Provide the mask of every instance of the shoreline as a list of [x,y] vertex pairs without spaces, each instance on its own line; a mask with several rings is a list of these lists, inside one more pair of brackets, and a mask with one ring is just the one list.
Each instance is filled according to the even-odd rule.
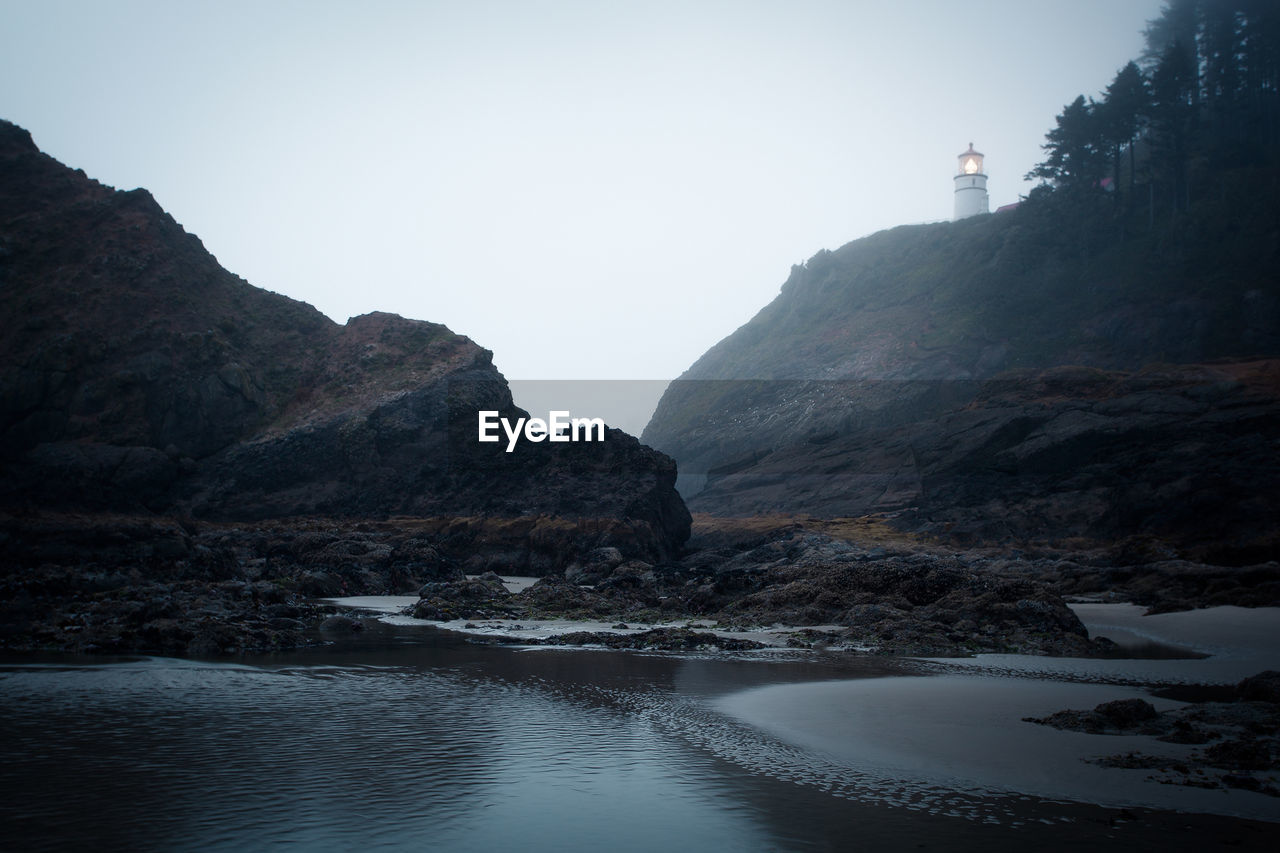
[[[618,707],[715,760],[730,762],[725,779],[759,779],[782,795],[802,800],[818,792],[825,808],[871,816],[875,828],[932,826],[938,843],[958,837],[991,839],[986,849],[1074,849],[1066,840],[1088,837],[1113,850],[1125,836],[1175,839],[1244,839],[1246,849],[1266,849],[1258,844],[1276,826],[1279,801],[1253,792],[1193,789],[1146,780],[1151,771],[1085,765],[1078,757],[1149,747],[1147,738],[1060,731],[1021,721],[1021,717],[1145,694],[1137,685],[1116,686],[1111,679],[1126,666],[1202,666],[1215,659],[1159,660],[1021,658],[1027,665],[1057,660],[1091,683],[1064,683],[1064,675],[1009,668],[1003,655],[947,660],[771,649],[739,655],[668,654],[585,657],[555,655],[566,647],[529,646],[549,654],[510,654],[454,640],[439,645],[466,661],[496,661],[508,674],[542,673],[531,682],[541,688],[583,660],[580,678],[596,678],[601,673],[671,673],[671,689],[629,691],[623,677],[598,694],[600,702]],[[411,638],[421,630],[424,645],[436,648],[437,625],[395,614],[413,596],[344,598],[341,603],[381,612],[389,634],[410,642],[379,643],[377,628],[364,639],[349,634],[331,637],[333,651],[303,650],[265,664],[269,671],[306,672],[310,663],[354,668],[366,677],[364,648],[390,650],[395,664],[416,667],[423,658]],[[578,678],[564,677],[569,688],[553,694],[584,701]],[[1185,633],[1152,632],[1169,619],[1138,624],[1162,639],[1187,639]],[[929,666],[986,666],[985,672],[947,670],[928,676]],[[1180,701],[1152,699],[1161,710],[1185,705]],[[584,627],[579,623],[557,620],[561,633]],[[1063,845],[1042,824],[1061,825]],[[1124,614],[1123,606],[1108,605],[1100,615]],[[848,698],[871,697],[850,713]],[[1164,753],[1178,756],[1188,748],[1165,745]],[[1117,669],[1107,673],[1086,670],[1091,663]],[[1094,620],[1092,628],[1117,622],[1111,618]],[[211,665],[241,669],[237,662],[223,661]],[[1197,644],[1213,638],[1208,624]],[[1238,632],[1240,625],[1216,626]]]
[[[1271,665],[1280,667],[1280,663],[1280,607],[1244,608],[1231,605],[1147,615],[1144,607],[1130,602],[1068,602],[1087,630],[1090,639],[1110,639],[1117,653],[1104,657],[1078,657],[986,652],[963,657],[895,654],[891,657],[911,658],[950,669],[983,671],[1139,684],[1184,683],[1232,684]],[[420,599],[416,595],[327,597],[319,601],[342,608],[375,614],[382,623],[403,626],[426,626],[478,638],[536,642],[579,632],[632,635],[655,629],[691,629],[728,639],[749,639],[769,648],[814,648],[855,654],[876,653],[875,649],[847,643],[815,644],[815,639],[842,630],[840,625],[786,625],[718,627],[714,619],[689,615],[665,620],[628,622],[615,619],[522,618],[425,619],[407,614]],[[538,577],[499,576],[509,593],[520,593],[537,583]]]
[[878,784],[911,784],[970,791],[988,796],[1024,795],[1104,806],[1211,814],[1280,823],[1280,799],[1245,790],[1209,789],[1154,776],[1150,769],[1126,769],[1087,762],[1115,753],[1141,753],[1180,762],[1192,755],[1192,747],[1134,734],[1092,734],[1064,731],[1026,721],[1025,717],[1127,698],[1143,698],[1160,711],[1189,707],[1187,703],[1152,696],[1149,688],[1170,683],[1225,684],[1280,664],[1280,607],[1249,611],[1229,607],[1154,616],[1139,616],[1140,606],[1108,604],[1086,609],[1091,636],[1119,629],[1138,630],[1143,638],[1211,651],[1210,657],[1176,660],[1040,658],[1011,655],[981,655],[971,659],[930,658],[940,674],[776,685],[746,690],[721,698],[716,707],[721,713],[794,746],[867,775]]
[[[622,622],[618,620],[530,619],[473,619],[427,620],[408,615],[404,612],[420,599],[416,596],[355,596],[323,600],[336,606],[380,614],[375,618],[384,624],[408,627],[428,627],[472,637],[517,645],[526,640],[531,647],[543,647],[548,640],[583,632],[603,636],[632,636],[651,631],[696,631],[699,635],[710,634],[728,641],[746,641],[760,643],[762,651],[803,648],[789,641],[805,632],[825,633],[839,630],[839,625],[797,626],[780,625],[739,630],[716,629],[712,620],[694,617],[654,622]],[[515,576],[501,576],[504,583],[513,594],[529,586],[538,579]],[[567,646],[605,647],[599,644],[571,643]],[[866,651],[848,646],[849,651]]]
[[[1081,603],[1072,605],[1093,637],[1108,636],[1122,649],[1174,648],[1189,656],[1070,658],[985,653],[969,658],[902,658],[923,664],[925,673],[767,685],[733,692],[711,701],[713,711],[800,751],[876,800],[886,792],[910,790],[922,803],[945,802],[951,793],[996,800],[1012,796],[1120,808],[1203,814],[1280,823],[1280,798],[1247,790],[1198,787],[1199,778],[1153,774],[1152,769],[1100,766],[1096,761],[1115,754],[1138,753],[1172,764],[1194,764],[1191,744],[1165,743],[1139,733],[1098,735],[1050,728],[1023,719],[1123,699],[1143,699],[1162,712],[1189,708],[1189,703],[1152,695],[1152,690],[1173,684],[1228,685],[1268,668],[1280,668],[1280,608],[1244,609],[1230,606],[1147,616],[1140,605]],[[402,626],[418,625],[482,639],[541,648],[550,637],[584,631],[626,635],[659,628],[692,628],[766,643],[746,659],[770,660],[801,627],[777,626],[749,631],[714,630],[704,619],[629,625],[573,620],[424,620],[397,614],[414,599],[337,599],[336,604],[380,610],[379,622]],[[832,648],[831,656],[869,657]]]

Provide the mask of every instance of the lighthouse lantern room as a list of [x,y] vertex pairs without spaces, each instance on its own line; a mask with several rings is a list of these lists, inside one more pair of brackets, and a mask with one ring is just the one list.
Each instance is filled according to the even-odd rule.
[[954,219],[958,220],[964,218],[989,211],[989,202],[987,190],[987,176],[983,169],[983,155],[975,150],[971,141],[967,150],[959,155],[959,170],[954,179],[955,185],[955,200]]

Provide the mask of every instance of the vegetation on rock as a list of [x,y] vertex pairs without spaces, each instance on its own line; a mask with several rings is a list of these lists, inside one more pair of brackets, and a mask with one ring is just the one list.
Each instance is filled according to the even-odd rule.
[[1086,537],[1114,541],[1130,536],[1168,537],[1175,553],[1236,565],[1280,557],[1273,500],[1280,478],[1272,453],[1280,411],[1275,357],[1280,356],[1280,88],[1275,81],[1280,19],[1269,5],[1235,0],[1178,0],[1150,27],[1148,58],[1124,66],[1098,102],[1077,98],[1048,134],[1046,160],[1033,172],[1047,181],[1015,210],[953,222],[897,227],[818,254],[793,270],[777,298],[732,335],[715,345],[669,387],[641,439],[678,459],[682,492],[694,510],[726,515],[786,512],[832,517],[894,512],[898,523],[958,535],[964,542]]

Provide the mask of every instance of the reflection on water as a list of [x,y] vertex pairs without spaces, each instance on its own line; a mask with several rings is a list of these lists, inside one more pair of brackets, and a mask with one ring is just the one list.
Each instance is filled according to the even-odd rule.
[[1146,639],[1112,629],[1109,633],[1099,633],[1097,636],[1106,638],[1114,643],[1114,647],[1101,653],[1101,657],[1114,659],[1171,660],[1192,660],[1208,658],[1208,654],[1200,653],[1186,647]]
[[[715,655],[686,657],[556,649],[525,650],[477,645],[442,634],[382,627],[337,646],[231,664],[162,659],[113,661],[65,658],[0,665],[0,750],[0,828],[6,849],[254,850],[287,842],[301,849],[523,850],[792,850],[901,847],[903,840],[955,850],[957,839],[981,849],[1057,849],[1065,837],[1047,824],[1068,820],[1085,835],[1101,833],[1096,809],[1026,801],[980,802],[964,791],[913,799],[901,791],[856,789],[857,772],[759,733],[713,710],[717,698],[746,687],[901,673],[903,664],[872,659],[802,658],[768,661]],[[1129,841],[1097,836],[1104,849]]]
[[5,719],[0,811],[8,838],[24,849],[102,844],[140,849],[235,849],[286,840],[306,848],[409,847],[455,850],[564,849],[650,850],[661,846],[758,850],[773,844],[753,811],[726,794],[717,760],[657,731],[651,715],[621,710],[610,697],[668,692],[681,661],[671,658],[556,650],[531,652],[478,646],[440,638],[429,644],[364,646],[269,660],[259,667],[164,659],[70,665],[12,666],[0,670],[0,693]]

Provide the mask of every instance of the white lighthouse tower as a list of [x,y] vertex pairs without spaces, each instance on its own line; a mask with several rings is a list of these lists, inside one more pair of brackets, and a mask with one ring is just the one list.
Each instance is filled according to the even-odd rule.
[[978,214],[989,212],[989,202],[987,190],[987,176],[983,170],[983,155],[975,150],[971,141],[967,150],[959,155],[959,171],[955,178],[955,200],[954,219],[957,220]]

